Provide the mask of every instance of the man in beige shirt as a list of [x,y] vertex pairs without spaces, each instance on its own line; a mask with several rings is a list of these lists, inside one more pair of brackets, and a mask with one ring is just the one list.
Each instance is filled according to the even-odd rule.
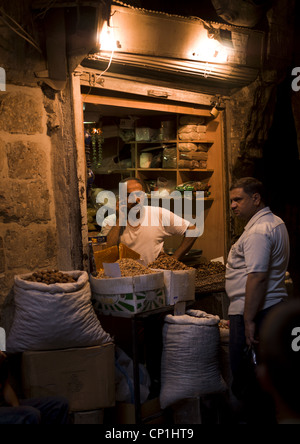
[[[173,257],[180,261],[191,248],[197,239],[197,236],[186,236],[187,231],[192,230],[196,230],[196,226],[190,224],[190,222],[163,208],[151,206],[144,206],[142,200],[144,193],[144,188],[142,182],[135,178],[129,178],[124,181],[127,186],[128,201],[125,206],[126,214],[122,214],[123,209],[122,204],[117,206],[117,213],[112,220],[112,227],[106,227],[107,237],[107,247],[116,245],[121,242],[138,253],[146,265],[154,261],[163,250],[164,241],[168,237],[175,235],[184,236],[182,242],[174,253]],[[130,220],[130,213],[136,211],[137,215],[135,222]],[[119,222],[123,215],[125,226]]]

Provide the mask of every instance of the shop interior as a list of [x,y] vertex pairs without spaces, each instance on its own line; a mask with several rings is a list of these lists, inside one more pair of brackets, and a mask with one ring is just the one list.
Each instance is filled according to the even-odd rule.
[[[119,437],[116,426],[151,426],[152,438],[158,437],[156,430],[165,430],[165,437],[186,438],[184,430],[194,431],[197,424],[239,424],[255,417],[256,425],[267,418],[267,410],[260,415],[258,397],[251,415],[233,393],[230,342],[236,333],[243,345],[247,341],[264,303],[255,299],[263,293],[267,279],[263,271],[248,273],[228,259],[254,212],[254,194],[245,192],[251,210],[245,219],[232,211],[231,184],[237,179],[251,176],[262,181],[270,194],[270,210],[284,221],[290,238],[290,261],[287,269],[288,240],[281,250],[279,293],[273,300],[293,299],[299,289],[299,200],[298,195],[300,106],[299,93],[290,87],[297,81],[299,58],[299,5],[294,1],[206,0],[186,3],[166,0],[73,0],[3,0],[0,9],[0,48],[7,85],[0,81],[0,173],[3,180],[0,192],[0,311],[0,424],[4,382],[10,382],[20,400],[64,396],[68,402],[68,424],[104,424],[108,433],[104,438]],[[122,241],[123,229],[109,246],[107,222],[114,213],[120,193],[120,182],[135,177],[144,185],[146,205],[165,208],[194,224],[200,232],[191,248],[178,259],[174,256],[188,233],[165,237],[162,251],[150,262],[143,261],[142,254]],[[242,323],[249,300],[249,289],[256,288],[252,320],[238,330],[230,330],[229,309],[231,301],[240,303],[236,313]],[[256,375],[258,346],[244,348],[241,364],[247,359],[246,371]],[[236,283],[229,300],[226,284],[228,268]],[[241,291],[241,274],[248,281],[235,301],[235,291]],[[260,275],[254,285],[247,275]],[[249,381],[240,381],[241,394]]]
[[[193,421],[200,421],[199,400],[194,400],[194,404],[177,406],[174,413],[166,409],[163,414],[158,402],[161,385],[162,332],[165,316],[179,310],[177,314],[184,313],[187,308],[212,312],[223,319],[225,350],[227,346],[227,315],[228,303],[224,288],[225,269],[224,265],[227,249],[227,227],[222,222],[226,217],[226,178],[223,115],[218,109],[212,113],[211,107],[182,103],[166,106],[164,101],[139,99],[139,107],[129,108],[121,94],[107,99],[107,91],[89,95],[91,90],[82,86],[82,97],[84,108],[85,147],[88,175],[87,206],[89,238],[93,245],[94,256],[106,249],[106,238],[101,235],[101,227],[97,223],[97,211],[102,205],[97,202],[97,195],[102,191],[112,191],[118,196],[120,180],[130,177],[135,177],[143,181],[151,205],[151,192],[159,192],[162,197],[154,204],[163,205],[163,197],[169,199],[170,210],[176,212],[176,201],[168,197],[175,190],[183,201],[185,191],[191,192],[193,215],[196,210],[196,191],[202,191],[204,230],[182,262],[184,267],[191,267],[197,270],[195,286],[189,301],[137,313],[132,317],[107,316],[108,312],[99,311],[99,317],[102,327],[115,337],[116,346],[133,358],[134,367],[143,362],[149,372],[151,381],[148,401],[144,404],[139,401],[140,392],[138,371],[134,376],[135,400],[129,413],[129,407],[119,403],[117,410],[108,417],[108,421],[120,421],[128,420],[127,415],[138,422],[149,421],[152,416],[158,421],[174,421],[173,416],[177,414],[177,421],[182,421],[187,412],[194,417]],[[225,400],[217,396],[202,401],[202,416],[206,410],[210,420],[217,421],[218,414],[225,415]],[[182,240],[182,236],[173,236],[165,240],[164,252],[171,256]],[[101,104],[101,96],[106,96],[105,105]],[[192,134],[185,132],[195,130]],[[222,411],[217,406],[222,406]]]
[[[225,227],[219,225],[219,221],[224,219],[225,205],[225,175],[222,119],[213,117],[208,109],[202,108],[195,111],[192,107],[185,106],[184,114],[160,111],[160,103],[150,104],[151,110],[143,109],[103,105],[95,103],[84,103],[85,146],[89,179],[88,192],[89,237],[100,234],[101,230],[96,221],[97,204],[96,199],[98,193],[105,190],[112,191],[117,194],[120,180],[129,177],[136,177],[144,182],[149,200],[153,191],[166,195],[176,191],[182,192],[187,191],[193,192],[203,191],[205,232],[196,242],[192,253],[209,261],[215,258],[225,257],[226,245]],[[202,133],[196,133],[191,137],[179,131],[195,121]],[[172,251],[181,239],[167,239],[165,248]],[[198,146],[199,152],[191,154],[188,143]],[[170,208],[174,211],[174,202],[170,201]],[[82,93],[83,100],[89,97]],[[193,203],[193,215],[196,209]]]

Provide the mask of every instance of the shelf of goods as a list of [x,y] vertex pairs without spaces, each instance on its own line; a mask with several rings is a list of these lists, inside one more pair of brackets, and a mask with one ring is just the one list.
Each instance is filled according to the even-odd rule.
[[[194,248],[203,250],[205,258],[209,260],[225,255],[225,247],[224,180],[224,163],[222,133],[222,112],[216,119],[212,119],[206,109],[198,109],[196,114],[181,114],[157,112],[149,115],[139,113],[135,119],[123,119],[133,125],[123,130],[120,122],[120,128],[126,136],[126,158],[110,167],[103,166],[100,170],[94,169],[94,173],[102,177],[102,182],[100,186],[106,189],[114,188],[119,179],[127,177],[137,177],[145,183],[148,198],[156,190],[167,199],[168,194],[177,191],[183,195],[184,191],[192,191],[194,197],[197,191],[204,191],[204,233],[195,243]],[[103,148],[103,156],[104,160],[113,154],[118,159],[122,153],[114,143],[106,139]],[[175,248],[181,241],[176,236],[166,240],[166,248]],[[174,209],[174,198],[171,202],[170,209]]]
[[[168,191],[179,189],[182,191],[187,190],[204,191],[205,211],[204,233],[196,242],[195,247],[203,250],[206,258],[210,260],[214,258],[224,256],[225,249],[224,208],[224,175],[222,136],[222,121],[221,116],[214,120],[209,119],[205,113],[196,116],[180,115],[161,116],[161,125],[159,129],[150,128],[152,119],[149,119],[149,127],[135,127],[135,140],[130,142],[131,148],[131,168],[127,169],[128,175],[143,180],[147,187],[148,195],[155,190],[163,191],[165,183]],[[173,238],[166,241],[166,246],[172,249],[180,240]],[[164,137],[164,133],[171,137]]]

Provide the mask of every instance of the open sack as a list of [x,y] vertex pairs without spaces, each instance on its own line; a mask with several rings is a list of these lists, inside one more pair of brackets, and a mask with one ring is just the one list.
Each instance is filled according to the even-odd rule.
[[26,281],[30,274],[15,276],[14,282],[15,314],[12,326],[7,339],[7,353],[13,353],[22,352],[28,350],[32,351],[94,346],[112,342],[111,336],[103,330],[93,308],[91,300],[91,292],[88,274],[82,271],[65,272],[71,276],[77,281],[73,283],[59,283],[48,285],[42,283]]

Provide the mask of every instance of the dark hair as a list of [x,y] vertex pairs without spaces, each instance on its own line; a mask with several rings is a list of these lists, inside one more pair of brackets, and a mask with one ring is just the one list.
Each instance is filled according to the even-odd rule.
[[256,193],[260,194],[262,200],[264,204],[266,204],[268,199],[267,198],[267,194],[265,189],[263,183],[256,179],[252,177],[247,177],[236,180],[232,185],[231,184],[230,191],[237,188],[242,188],[247,195],[251,196]]
[[139,179],[134,177],[129,177],[124,179],[123,179],[119,182],[122,183],[126,183],[130,181],[134,181],[138,183],[142,186],[143,190],[145,190],[145,186],[143,182]]

